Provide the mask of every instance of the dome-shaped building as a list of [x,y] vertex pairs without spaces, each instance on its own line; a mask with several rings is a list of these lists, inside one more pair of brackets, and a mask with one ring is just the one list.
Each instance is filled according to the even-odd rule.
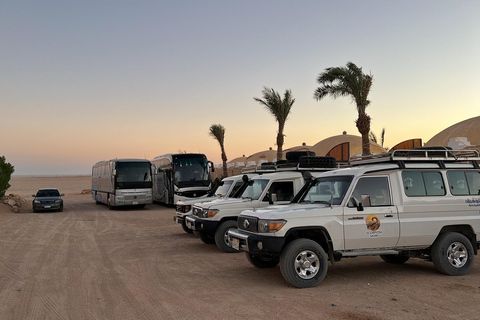
[[[348,149],[349,156],[362,155],[362,138],[359,136],[351,135],[344,133],[345,134],[330,137],[323,140],[319,142],[309,149],[312,151],[318,156],[324,156],[328,153],[335,147],[341,144],[345,143],[349,143],[349,151]],[[384,148],[378,144],[370,140],[370,152],[373,154],[378,154],[386,152]]]
[[470,149],[480,150],[480,116],[464,120],[445,129],[434,136],[425,144],[426,147],[445,146],[450,147],[455,150]]

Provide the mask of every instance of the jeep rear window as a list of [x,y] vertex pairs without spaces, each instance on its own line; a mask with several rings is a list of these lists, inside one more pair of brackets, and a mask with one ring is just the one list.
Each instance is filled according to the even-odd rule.
[[454,195],[480,195],[480,173],[476,171],[448,171],[447,176],[451,193]]
[[408,196],[442,196],[446,194],[445,189],[444,183],[440,172],[417,172],[419,171],[412,172],[406,171],[402,173],[402,179],[403,181],[405,194]]

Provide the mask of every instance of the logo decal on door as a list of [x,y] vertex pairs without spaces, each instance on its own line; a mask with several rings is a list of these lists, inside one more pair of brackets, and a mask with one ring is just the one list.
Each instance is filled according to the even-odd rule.
[[366,218],[366,225],[368,230],[372,231],[376,231],[379,229],[380,225],[380,220],[377,216],[373,215],[371,215]]

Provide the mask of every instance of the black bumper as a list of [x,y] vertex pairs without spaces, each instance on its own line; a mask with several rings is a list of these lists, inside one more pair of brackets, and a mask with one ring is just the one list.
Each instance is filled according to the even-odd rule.
[[[285,237],[276,237],[264,235],[245,233],[241,231],[237,230],[233,231],[229,231],[228,238],[229,244],[232,248],[233,238],[238,239],[239,243],[239,250],[245,251],[254,254],[264,254],[279,255],[282,251],[282,249],[285,243]],[[261,242],[261,249],[259,249],[259,242]]]
[[195,216],[190,216],[186,218],[187,224],[189,226],[188,222],[191,223],[191,229],[195,231],[214,232],[215,232],[219,223],[219,221],[211,221],[206,219],[202,219]]

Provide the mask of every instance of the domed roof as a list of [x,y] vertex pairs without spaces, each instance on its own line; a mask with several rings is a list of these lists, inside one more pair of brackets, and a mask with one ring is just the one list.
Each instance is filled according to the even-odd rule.
[[[362,137],[358,136],[346,134],[334,136],[325,139],[319,142],[309,149],[315,152],[316,156],[324,156],[334,147],[342,143],[349,142],[350,144],[350,156],[358,155],[362,155]],[[370,141],[370,152],[373,154],[379,154],[387,151],[382,147],[376,143]]]
[[269,150],[262,151],[251,155],[246,159],[247,163],[247,167],[249,162],[254,162],[258,165],[262,162],[275,162],[277,159],[277,150],[273,150],[271,147]]
[[472,118],[460,122],[449,127],[440,132],[431,138],[424,146],[430,147],[435,146],[446,146],[454,148],[452,149],[460,150],[465,148],[474,149],[472,148],[478,149],[480,145],[480,116]]

